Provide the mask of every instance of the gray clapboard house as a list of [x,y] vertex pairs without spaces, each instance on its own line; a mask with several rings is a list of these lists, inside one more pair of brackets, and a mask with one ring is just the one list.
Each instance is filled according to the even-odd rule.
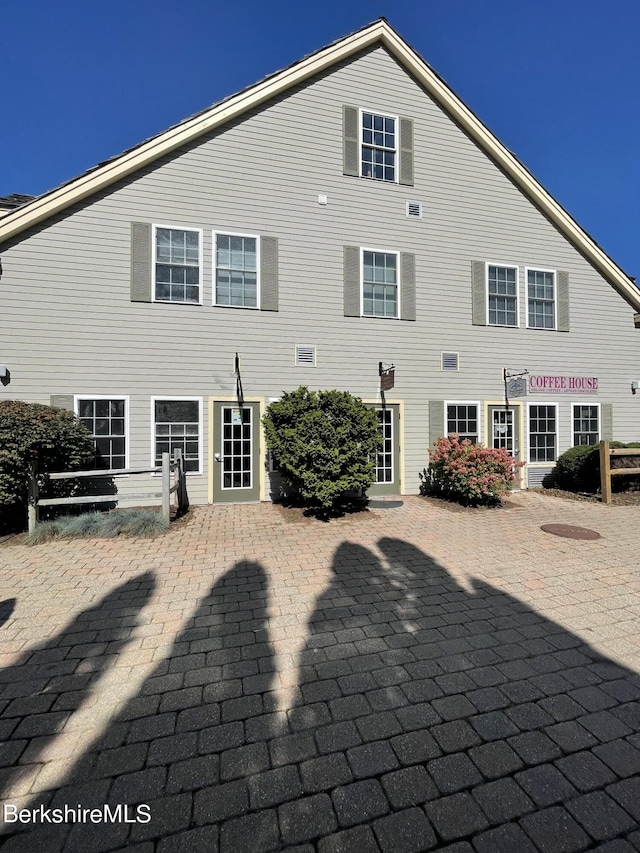
[[[524,461],[521,485],[538,485],[564,448],[609,437],[638,440],[640,397],[631,394],[631,382],[640,379],[640,292],[632,282],[384,19],[379,20],[44,195],[9,209],[0,220],[0,361],[6,368],[0,396],[73,408],[95,436],[101,454],[110,467],[148,467],[166,449],[181,447],[188,463],[190,498],[196,503],[269,499],[278,485],[265,451],[260,418],[268,402],[299,386],[346,389],[378,408],[385,440],[372,493],[416,493],[432,440],[449,432],[508,449]],[[514,385],[506,408],[503,369],[526,374],[525,396]],[[382,393],[379,364],[395,366],[395,387]]]

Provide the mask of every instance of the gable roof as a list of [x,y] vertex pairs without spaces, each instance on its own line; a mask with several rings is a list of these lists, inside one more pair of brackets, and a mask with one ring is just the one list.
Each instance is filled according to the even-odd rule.
[[[18,208],[0,220],[0,243],[45,220],[77,202],[120,180],[159,158],[211,131],[298,84],[361,51],[381,45],[416,79],[445,111],[513,181],[560,231],[613,286],[636,311],[640,313],[640,292],[631,279],[599,246],[543,187],[513,153],[509,151],[421,57],[385,20],[381,18],[208,108]],[[640,314],[635,314],[636,325],[640,327]]]

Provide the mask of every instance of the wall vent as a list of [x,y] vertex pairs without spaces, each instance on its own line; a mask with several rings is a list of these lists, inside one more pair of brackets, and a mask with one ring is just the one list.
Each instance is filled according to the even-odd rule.
[[411,218],[417,219],[422,218],[422,203],[415,201],[406,201],[406,217]]
[[441,352],[441,371],[459,371],[459,353],[455,352]]
[[553,476],[554,467],[534,468],[529,467],[527,477],[527,484],[528,488],[537,488],[545,486],[548,487],[552,486],[554,481]]
[[314,367],[316,364],[316,350],[315,346],[301,345],[297,345],[295,351],[295,365],[303,367]]

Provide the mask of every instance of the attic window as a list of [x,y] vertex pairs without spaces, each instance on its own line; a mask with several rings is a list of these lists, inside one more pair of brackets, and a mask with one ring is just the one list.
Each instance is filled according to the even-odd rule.
[[297,345],[295,352],[295,365],[302,367],[316,367],[316,353],[315,346],[301,345]]
[[422,203],[415,201],[406,201],[406,216],[409,218],[419,219],[422,218]]
[[441,371],[459,371],[459,354],[456,352],[441,352]]

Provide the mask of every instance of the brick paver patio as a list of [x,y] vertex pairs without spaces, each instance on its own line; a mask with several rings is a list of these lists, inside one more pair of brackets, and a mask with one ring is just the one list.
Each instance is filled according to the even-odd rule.
[[[634,508],[567,502],[533,493],[521,493],[502,510],[467,512],[409,497],[400,508],[378,509],[322,525],[268,504],[194,509],[191,520],[157,541],[84,540],[29,547],[10,540],[1,545],[0,789],[4,805],[33,811],[32,824],[10,822],[15,810],[4,810],[3,853],[130,850],[139,853],[253,853],[284,849],[307,853],[445,850],[455,853],[564,853],[595,849],[615,853],[640,849],[640,580],[640,511]],[[47,822],[59,808],[98,809],[149,806],[150,822]],[[574,541],[545,534],[539,526],[550,521],[586,526],[603,535],[598,541]]]

